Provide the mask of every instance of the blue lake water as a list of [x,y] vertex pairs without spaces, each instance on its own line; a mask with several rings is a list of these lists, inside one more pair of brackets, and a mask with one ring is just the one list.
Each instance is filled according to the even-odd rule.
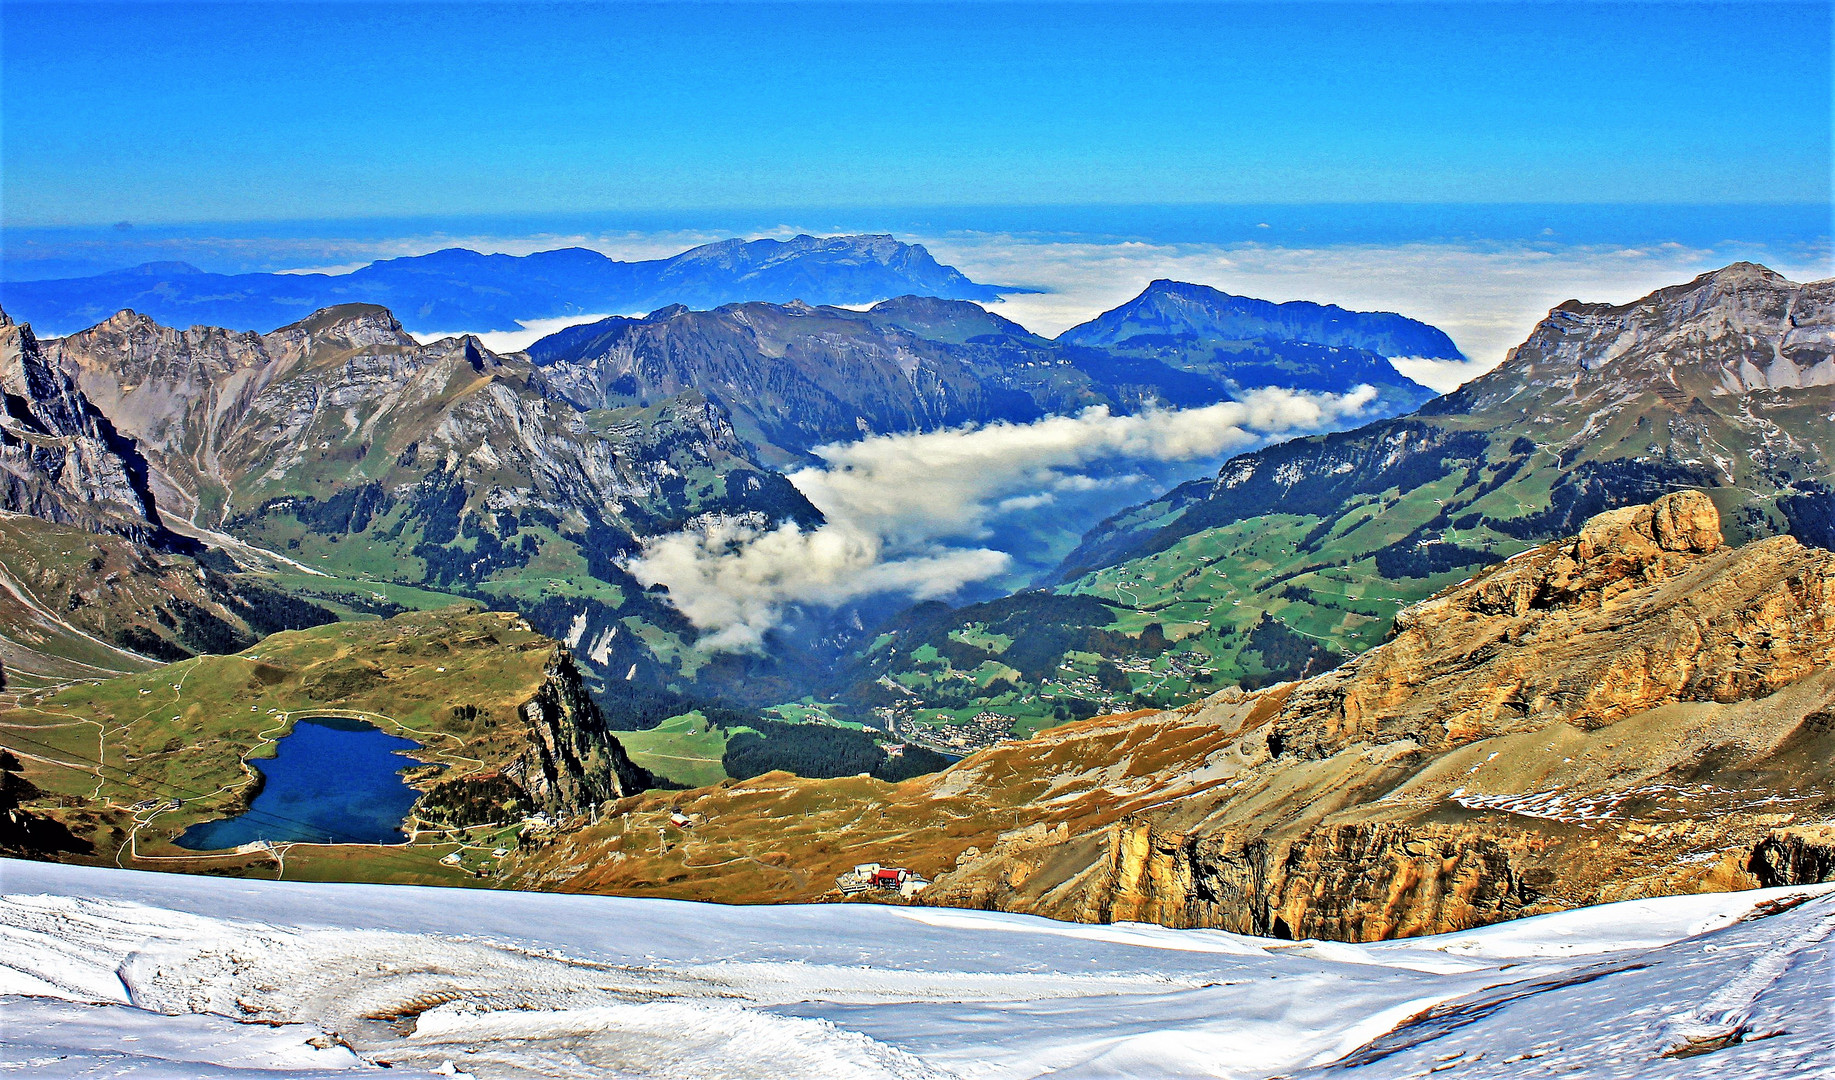
[[363,721],[323,717],[298,721],[291,732],[276,742],[276,757],[250,761],[263,777],[263,786],[247,812],[232,818],[196,824],[177,839],[177,845],[194,850],[222,850],[259,840],[326,843],[395,844],[405,840],[402,824],[419,793],[405,783],[399,772],[415,763],[401,754],[421,745],[409,739],[392,736]]

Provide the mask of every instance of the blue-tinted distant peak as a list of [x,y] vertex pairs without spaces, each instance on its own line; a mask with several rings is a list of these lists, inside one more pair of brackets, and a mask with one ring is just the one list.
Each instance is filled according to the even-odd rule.
[[159,263],[91,278],[0,283],[0,302],[51,334],[64,334],[90,327],[123,307],[143,311],[165,325],[206,325],[262,330],[296,321],[321,308],[352,302],[380,304],[398,313],[412,333],[516,331],[529,321],[577,317],[592,313],[645,311],[680,303],[699,310],[752,301],[852,305],[912,294],[986,302],[1023,289],[975,282],[955,268],[937,262],[926,249],[883,234],[724,240],[664,259],[626,263],[586,248],[560,248],[522,256],[487,254],[459,247],[374,262],[347,274],[212,274],[183,263]]
[[1385,357],[1422,357],[1438,359],[1464,359],[1448,334],[1426,323],[1391,312],[1354,312],[1335,305],[1304,301],[1274,302],[1231,294],[1209,286],[1157,278],[1135,299],[1061,334],[1059,340],[1078,345],[1113,346],[1142,336],[1167,336],[1236,341],[1267,339],[1364,350]]

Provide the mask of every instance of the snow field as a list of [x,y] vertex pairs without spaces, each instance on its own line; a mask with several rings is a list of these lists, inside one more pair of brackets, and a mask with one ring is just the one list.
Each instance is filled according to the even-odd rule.
[[1364,945],[1281,941],[1132,924],[1089,926],[995,913],[856,905],[732,907],[637,899],[378,886],[251,882],[0,860],[0,1077],[330,1077],[393,1066],[387,1076],[781,1078],[1257,1077],[1311,1075],[1835,1076],[1834,886],[1633,901],[1435,937]]

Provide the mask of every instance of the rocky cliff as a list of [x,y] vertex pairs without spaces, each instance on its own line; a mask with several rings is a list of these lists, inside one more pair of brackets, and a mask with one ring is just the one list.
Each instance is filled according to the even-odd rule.
[[29,326],[17,324],[0,311],[0,392],[4,397],[4,416],[0,418],[0,509],[85,528],[151,540],[163,536],[158,513],[146,481],[146,464],[130,440],[122,437],[73,382],[48,359]]
[[556,647],[544,669],[541,688],[518,712],[527,726],[527,747],[504,771],[505,776],[524,790],[536,806],[553,816],[584,813],[602,804],[639,793],[655,785],[655,777],[632,761],[607,726],[604,717],[584,687],[579,670],[568,650]]
[[[826,887],[823,876],[864,860],[910,866],[936,878],[919,902],[1027,912],[1080,921],[1136,920],[1282,936],[1367,940],[1469,927],[1548,910],[1654,894],[1739,888],[1827,874],[1826,821],[1835,816],[1835,558],[1786,536],[1727,546],[1711,500],[1692,491],[1594,517],[1575,536],[1540,547],[1406,611],[1391,639],[1335,672],[1250,693],[1233,688],[1182,709],[1091,719],[978,753],[940,774],[889,786],[866,780],[814,782],[778,775],[624,806],[638,825],[673,808],[706,816],[680,854],[628,843],[624,831],[587,830],[521,867],[526,882],[720,899],[811,899]],[[762,861],[783,870],[764,875],[718,869]]]

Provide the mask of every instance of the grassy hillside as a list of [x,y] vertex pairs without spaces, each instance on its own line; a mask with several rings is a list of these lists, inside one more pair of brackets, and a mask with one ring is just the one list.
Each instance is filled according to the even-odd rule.
[[[300,717],[335,714],[366,719],[382,730],[420,742],[406,779],[423,792],[439,784],[494,774],[528,745],[519,707],[536,695],[556,646],[513,614],[452,608],[277,634],[238,654],[201,657],[114,679],[27,697],[0,715],[0,741],[25,761],[25,776],[43,792],[34,803],[95,844],[95,859],[134,865],[273,873],[270,858],[202,858],[172,846],[170,841],[192,823],[233,815],[246,808],[254,774],[243,762],[268,756]],[[296,848],[288,854],[289,877],[315,867],[327,877],[450,880],[450,868],[439,866],[437,837],[425,836],[409,852],[353,847]]]
[[246,647],[270,632],[334,621],[337,613],[315,601],[318,589],[297,593],[266,577],[243,573],[222,558],[198,560],[155,550],[128,539],[14,514],[0,514],[0,660],[5,662],[9,689],[38,691],[76,681],[106,678],[204,652],[227,652]]

